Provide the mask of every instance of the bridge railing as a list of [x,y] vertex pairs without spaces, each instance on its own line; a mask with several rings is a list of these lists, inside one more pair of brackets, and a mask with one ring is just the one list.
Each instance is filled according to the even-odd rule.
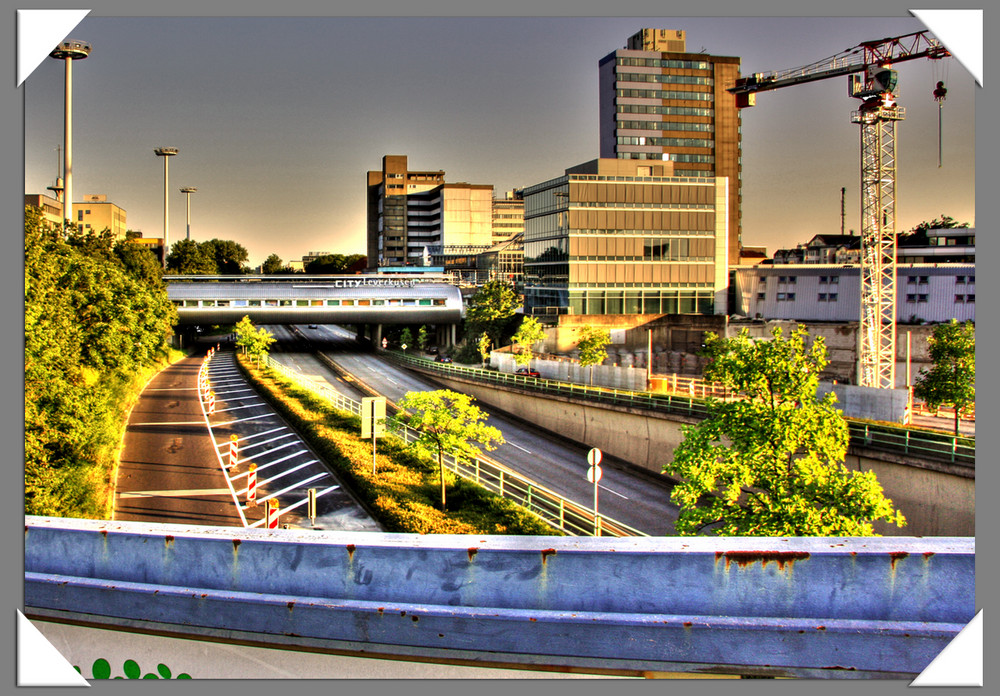
[[[595,516],[593,509],[577,503],[486,457],[460,458],[446,452],[442,459],[446,468],[462,478],[470,480],[534,513],[555,529],[574,536],[648,536],[646,533],[599,513]],[[338,392],[327,385],[308,377],[267,355],[267,366],[298,385],[327,400],[337,409],[361,416],[361,403]],[[393,420],[391,434],[410,444],[419,437],[419,431]]]
[[[622,406],[652,410],[704,419],[708,414],[707,401],[696,397],[614,389],[533,377],[447,363],[441,363],[389,350],[385,355],[401,364],[439,372],[444,375],[451,375],[493,383],[512,385],[548,394],[575,397]],[[852,445],[957,464],[975,466],[975,438],[848,420]]]

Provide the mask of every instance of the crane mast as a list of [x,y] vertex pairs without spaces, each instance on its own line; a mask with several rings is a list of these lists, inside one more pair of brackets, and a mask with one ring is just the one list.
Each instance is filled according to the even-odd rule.
[[839,76],[849,76],[849,96],[862,100],[861,106],[851,114],[851,121],[860,125],[861,147],[861,309],[859,322],[857,384],[879,388],[895,388],[896,282],[896,172],[897,164],[896,123],[905,118],[905,110],[895,103],[896,72],[890,68],[891,64],[919,58],[940,59],[951,54],[925,31],[906,35],[863,43],[837,55],[810,65],[781,72],[759,73],[738,80],[728,91],[735,94],[739,108],[754,106],[756,93]]

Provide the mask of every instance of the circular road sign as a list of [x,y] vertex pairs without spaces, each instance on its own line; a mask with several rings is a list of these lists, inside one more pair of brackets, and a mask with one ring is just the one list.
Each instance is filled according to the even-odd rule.
[[588,452],[587,459],[588,463],[592,466],[597,466],[601,462],[602,458],[602,454],[601,450],[597,448],[593,448]]
[[602,471],[601,467],[597,465],[592,465],[588,470],[587,477],[589,482],[596,483],[600,481],[602,477]]

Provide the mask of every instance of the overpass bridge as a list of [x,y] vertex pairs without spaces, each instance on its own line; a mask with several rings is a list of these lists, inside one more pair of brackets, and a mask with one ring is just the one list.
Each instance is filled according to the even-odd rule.
[[177,309],[179,327],[236,323],[246,315],[256,324],[336,324],[357,326],[359,336],[366,335],[376,343],[381,341],[381,326],[426,324],[438,327],[438,343],[454,344],[454,326],[461,321],[464,312],[461,290],[444,275],[423,275],[418,278],[393,275],[317,276],[291,275],[287,276],[265,275],[231,276],[166,276],[168,297]]

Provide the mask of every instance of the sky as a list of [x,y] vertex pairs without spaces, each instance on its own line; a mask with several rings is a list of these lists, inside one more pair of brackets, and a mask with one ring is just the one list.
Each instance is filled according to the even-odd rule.
[[[185,197],[178,189],[191,185],[191,232],[193,240],[232,239],[247,248],[253,266],[274,252],[286,262],[310,252],[366,253],[366,171],[379,169],[384,154],[408,155],[410,169],[445,170],[447,181],[494,185],[497,194],[560,176],[566,168],[598,157],[598,61],[642,27],[685,29],[689,51],[741,57],[742,75],[810,64],[867,41],[925,29],[914,17],[859,18],[349,17],[87,17],[69,36],[92,43],[92,54],[73,65],[73,198],[99,193],[126,210],[128,227],[155,238],[163,234],[163,163],[152,151],[161,145],[179,148],[170,162],[170,242],[185,236]],[[860,230],[860,136],[849,116],[859,102],[849,97],[844,77],[758,94],[757,106],[743,110],[743,243],[773,251],[841,230],[841,188],[845,188],[846,228]],[[899,63],[899,102],[907,116],[898,126],[897,217],[900,231],[944,214],[975,226],[974,79],[956,60]],[[63,64],[46,59],[25,82],[25,193],[46,193],[56,176],[63,129]],[[938,106],[931,94],[938,79],[944,79],[949,92],[942,111],[943,166],[938,166]]]

